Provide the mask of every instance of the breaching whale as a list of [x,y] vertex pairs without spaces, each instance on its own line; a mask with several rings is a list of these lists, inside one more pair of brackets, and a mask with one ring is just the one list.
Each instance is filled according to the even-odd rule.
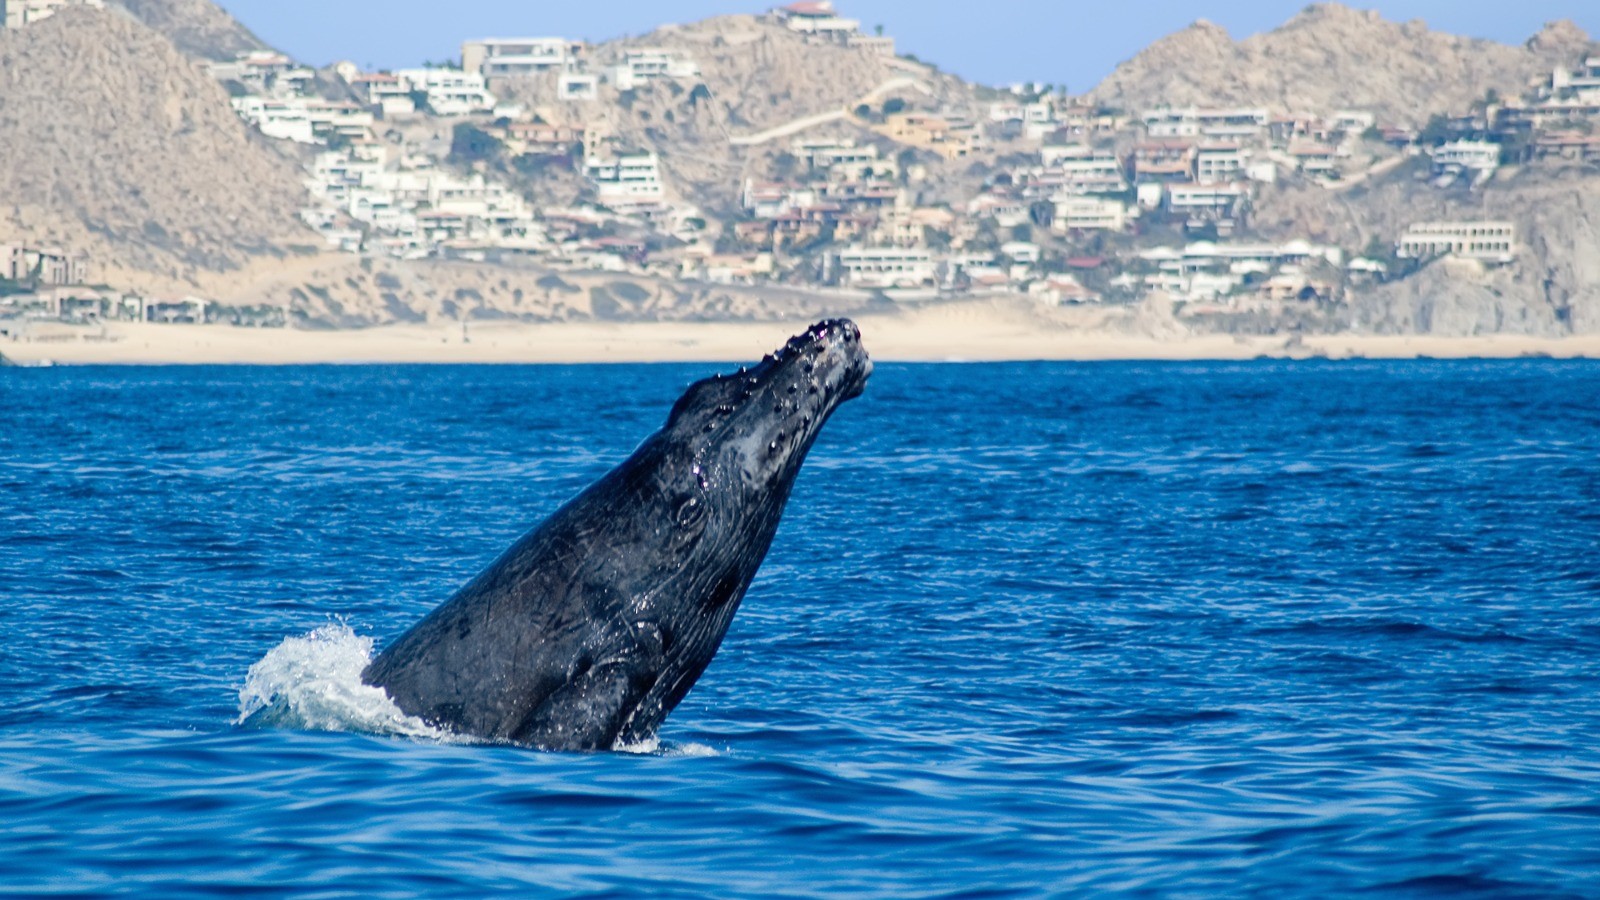
[[486,569],[384,650],[361,675],[366,683],[383,688],[404,713],[463,735],[556,750],[599,750],[649,741],[710,663],[769,547],[802,462],[825,423],[840,404],[861,394],[873,367],[854,322],[838,318],[816,324],[752,368],[696,382],[677,401],[664,425],[623,462],[520,539]]

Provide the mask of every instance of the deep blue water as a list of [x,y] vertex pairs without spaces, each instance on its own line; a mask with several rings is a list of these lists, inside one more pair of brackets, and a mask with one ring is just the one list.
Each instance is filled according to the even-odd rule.
[[530,526],[633,449],[704,366],[54,369],[0,372],[0,892],[179,897],[253,888],[264,895],[925,896],[1001,897],[1084,892],[1169,896],[1600,896],[1600,365],[1587,362],[880,365],[865,396],[835,415],[807,463],[773,550],[713,665],[665,727],[657,754],[553,754],[357,733],[234,727],[248,670],[282,643],[338,621],[383,644],[454,590]]

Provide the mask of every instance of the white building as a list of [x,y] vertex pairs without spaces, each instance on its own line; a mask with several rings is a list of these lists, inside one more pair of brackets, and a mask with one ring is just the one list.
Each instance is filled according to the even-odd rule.
[[1505,265],[1514,261],[1517,245],[1516,227],[1514,223],[1501,221],[1475,221],[1471,222],[1439,222],[1414,224],[1407,229],[1397,244],[1398,255],[1402,257],[1424,259],[1448,255],[1495,265]]
[[235,81],[255,93],[290,97],[310,95],[316,74],[311,68],[297,65],[287,56],[271,51],[252,51],[240,55],[232,62],[212,62],[209,67],[212,76],[221,81]]
[[699,65],[691,58],[675,51],[651,48],[643,48],[626,51],[622,62],[612,69],[612,81],[619,90],[630,90],[655,80],[664,78],[679,79],[699,78],[701,72]]
[[409,115],[417,111],[410,84],[395,75],[383,73],[356,74],[349,82],[358,95],[364,97],[368,105],[379,110],[384,116]]
[[1106,198],[1075,196],[1067,196],[1056,199],[1052,229],[1058,232],[1085,231],[1121,231],[1126,228],[1131,218],[1129,207],[1123,202]]
[[424,92],[435,114],[442,116],[458,116],[492,111],[496,105],[496,98],[488,91],[484,77],[478,73],[449,68],[400,69],[394,73],[409,90]]
[[566,73],[560,76],[558,80],[557,95],[560,100],[570,102],[596,100],[599,96],[599,80],[597,75],[589,74]]
[[596,187],[601,204],[614,208],[624,208],[659,204],[665,195],[659,167],[659,158],[655,152],[607,157],[590,157],[585,162],[585,173]]
[[859,20],[843,18],[837,15],[831,0],[805,0],[805,2],[795,2],[774,11],[776,15],[788,29],[803,34],[845,39],[850,35],[859,32],[860,24]]
[[557,37],[538,38],[491,38],[463,42],[462,48],[462,67],[464,71],[479,75],[485,79],[532,76],[549,71],[569,72],[578,65],[585,48],[585,43]]
[[1199,146],[1196,156],[1196,181],[1202,185],[1232,182],[1237,180],[1245,175],[1248,162],[1248,154],[1238,146],[1231,144],[1213,144]]
[[931,251],[924,248],[878,247],[855,246],[841,251],[837,257],[840,282],[849,286],[872,289],[927,287],[936,284],[940,268]]
[[77,5],[104,8],[103,0],[0,0],[0,17],[5,28],[18,28],[47,18],[65,6]]
[[1248,189],[1239,183],[1226,183],[1207,185],[1191,185],[1175,184],[1168,187],[1166,201],[1169,209],[1176,213],[1192,213],[1207,212],[1226,213],[1238,209],[1250,196]]
[[1486,141],[1459,140],[1444,144],[1430,151],[1436,171],[1455,168],[1480,172],[1494,171],[1500,164],[1501,150],[1500,145]]

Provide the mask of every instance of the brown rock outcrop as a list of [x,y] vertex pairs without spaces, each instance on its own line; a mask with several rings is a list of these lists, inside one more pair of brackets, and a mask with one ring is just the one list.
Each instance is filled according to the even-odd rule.
[[1155,43],[1120,67],[1090,93],[1097,101],[1132,109],[1168,104],[1265,106],[1284,111],[1330,112],[1345,108],[1370,109],[1389,121],[1418,126],[1438,111],[1462,113],[1491,89],[1508,96],[1518,95],[1557,63],[1572,64],[1591,46],[1589,37],[1571,22],[1553,23],[1521,47],[1432,31],[1419,21],[1400,23],[1385,20],[1374,11],[1360,11],[1335,3],[1315,3],[1280,28],[1236,42],[1221,27],[1203,21]]

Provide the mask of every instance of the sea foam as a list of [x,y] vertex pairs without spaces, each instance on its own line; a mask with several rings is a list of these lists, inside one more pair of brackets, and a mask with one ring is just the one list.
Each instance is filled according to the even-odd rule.
[[301,637],[287,637],[250,668],[240,692],[238,724],[329,731],[345,731],[444,740],[459,738],[404,713],[383,689],[363,683],[361,675],[372,659],[374,639],[356,634],[346,623],[329,623]]

